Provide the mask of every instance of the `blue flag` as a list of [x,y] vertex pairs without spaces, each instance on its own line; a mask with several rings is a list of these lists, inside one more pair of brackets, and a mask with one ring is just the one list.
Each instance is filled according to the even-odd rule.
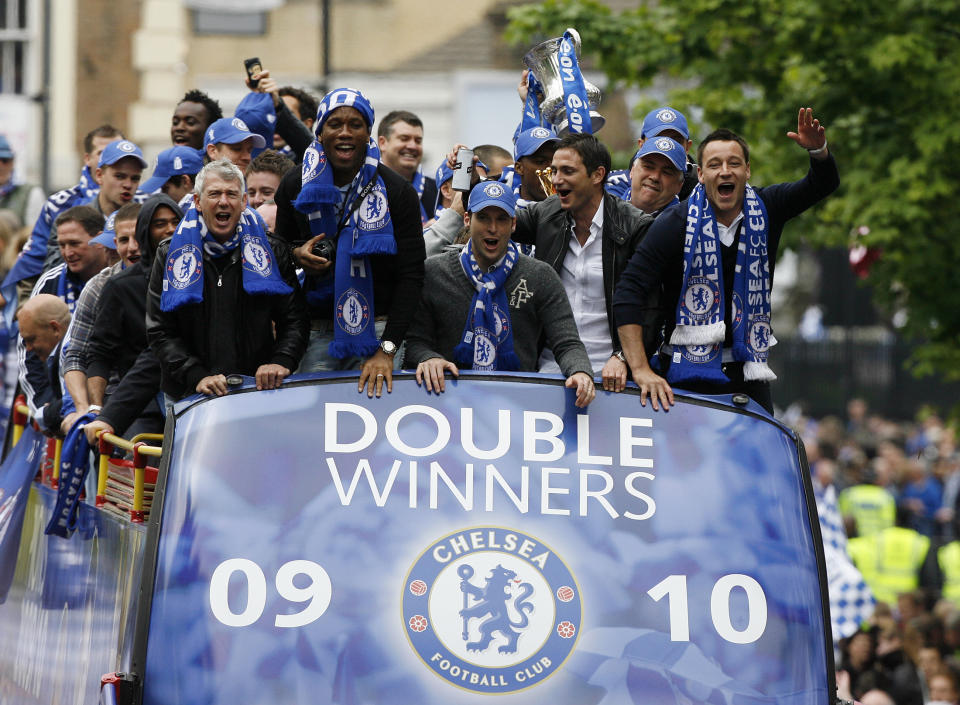
[[25,430],[19,442],[10,452],[0,468],[0,604],[5,602],[15,571],[25,510],[30,489],[30,484],[38,469],[44,438],[42,434],[29,425]]

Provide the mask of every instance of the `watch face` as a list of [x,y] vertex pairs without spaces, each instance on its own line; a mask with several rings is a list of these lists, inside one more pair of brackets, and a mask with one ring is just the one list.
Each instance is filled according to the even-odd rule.
[[387,354],[393,354],[397,351],[397,346],[391,341],[382,341],[380,345],[381,349]]

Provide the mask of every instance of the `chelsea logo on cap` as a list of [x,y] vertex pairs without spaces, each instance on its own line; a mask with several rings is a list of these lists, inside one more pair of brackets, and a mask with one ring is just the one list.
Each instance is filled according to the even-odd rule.
[[488,196],[492,198],[497,198],[503,195],[504,191],[503,187],[497,182],[493,182],[484,187],[484,193]]
[[670,151],[673,147],[673,141],[668,138],[661,138],[656,141],[655,145],[658,150],[665,152]]
[[550,133],[547,129],[540,127],[536,127],[531,132],[531,136],[539,139],[546,138],[550,137]]
[[131,152],[135,151],[136,147],[132,142],[126,141],[122,141],[116,146],[122,151],[127,152]]
[[414,563],[403,584],[403,626],[409,642],[425,666],[453,687],[487,695],[506,694],[538,686],[557,672],[574,649],[582,626],[582,607],[580,589],[569,568],[555,551],[537,538],[514,529],[485,526],[464,529],[435,540]]
[[668,123],[675,121],[677,116],[672,110],[668,109],[663,109],[656,114],[656,116],[661,122]]
[[249,129],[245,122],[241,119],[236,117],[232,119],[231,123],[236,129],[244,131],[249,131]]

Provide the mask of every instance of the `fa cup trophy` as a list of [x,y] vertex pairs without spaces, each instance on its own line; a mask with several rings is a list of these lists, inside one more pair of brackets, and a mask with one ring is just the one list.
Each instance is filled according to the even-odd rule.
[[[581,78],[578,60],[580,53],[580,36],[575,29],[569,28],[563,37],[549,39],[533,47],[523,58],[524,63],[542,87],[543,99],[540,103],[541,116],[562,136],[570,131],[596,133],[604,124],[606,119],[595,110],[601,99],[601,92],[596,86]],[[589,115],[589,125],[583,124],[587,110]]]

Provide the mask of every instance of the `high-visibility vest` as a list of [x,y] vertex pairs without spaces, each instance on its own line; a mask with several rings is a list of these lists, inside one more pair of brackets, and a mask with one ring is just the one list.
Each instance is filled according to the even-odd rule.
[[960,540],[955,540],[941,547],[938,552],[937,558],[943,577],[943,586],[942,591],[943,597],[960,606]]
[[874,485],[858,485],[843,490],[838,497],[838,508],[843,516],[853,516],[857,525],[857,535],[862,536],[871,535],[890,527],[894,526],[896,515],[896,505],[895,500],[891,493],[884,488]]
[[895,606],[899,594],[914,590],[919,586],[918,574],[929,548],[930,539],[913,530],[900,527],[891,527],[873,535],[854,538],[848,542],[848,552],[877,599]]

